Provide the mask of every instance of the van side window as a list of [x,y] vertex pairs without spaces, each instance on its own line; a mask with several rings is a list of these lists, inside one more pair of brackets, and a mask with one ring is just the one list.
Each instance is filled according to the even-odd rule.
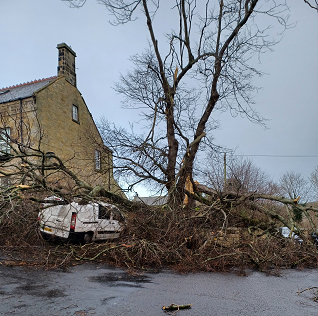
[[98,220],[99,219],[105,219],[109,220],[111,216],[111,208],[108,208],[103,206],[99,204]]
[[118,222],[122,222],[124,221],[124,217],[123,216],[120,212],[119,210],[115,209],[114,208],[112,212],[113,214],[113,220],[117,220]]

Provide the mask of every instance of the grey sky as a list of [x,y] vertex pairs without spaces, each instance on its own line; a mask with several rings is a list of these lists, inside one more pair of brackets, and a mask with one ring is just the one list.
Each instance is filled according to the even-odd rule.
[[[0,30],[1,46],[0,55],[1,65],[0,88],[55,75],[57,71],[57,43],[66,42],[76,53],[77,85],[96,121],[103,115],[115,123],[126,125],[136,113],[131,110],[124,110],[120,108],[121,97],[111,88],[116,80],[130,68],[129,56],[141,51],[147,44],[147,34],[142,19],[128,25],[113,27],[108,22],[111,18],[105,8],[94,0],[88,0],[82,9],[69,9],[65,3],[58,0],[0,0]],[[318,38],[316,34],[318,27],[318,14],[304,4],[303,0],[289,0],[291,21],[297,22],[297,26],[284,34],[281,42],[274,48],[274,52],[263,55],[260,69],[269,74],[255,81],[262,89],[255,98],[257,110],[269,120],[267,124],[269,129],[265,130],[260,126],[251,123],[246,119],[232,118],[227,114],[219,115],[221,129],[215,132],[216,143],[231,148],[236,148],[236,154],[252,155],[317,156],[313,158],[271,157],[251,157],[255,163],[277,180],[285,171],[293,170],[308,176],[318,164],[318,128],[317,120],[318,114],[318,96],[316,88],[318,80]]]

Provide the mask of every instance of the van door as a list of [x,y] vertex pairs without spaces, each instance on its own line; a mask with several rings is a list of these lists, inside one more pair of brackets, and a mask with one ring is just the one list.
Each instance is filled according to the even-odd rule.
[[69,233],[70,228],[71,214],[71,210],[70,205],[60,205],[59,208],[56,220],[56,229],[60,230],[61,231],[68,231]]
[[70,213],[70,209],[69,205],[55,205],[44,209],[41,213],[41,220],[43,232],[60,237],[68,238],[69,232]]
[[91,203],[90,204],[80,205],[78,203],[76,207],[77,211],[77,222],[75,231],[84,233],[85,232],[90,232],[90,231],[94,232],[98,223],[97,218],[95,215],[94,209],[95,205]]
[[118,223],[118,222],[113,219],[112,209],[112,205],[104,205],[98,204],[98,223],[99,221],[96,237],[96,239],[108,239],[117,238],[119,235],[118,230],[119,232],[120,227]]

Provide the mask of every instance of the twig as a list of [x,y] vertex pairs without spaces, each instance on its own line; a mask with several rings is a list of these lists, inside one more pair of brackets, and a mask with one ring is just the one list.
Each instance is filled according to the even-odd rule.
[[298,295],[306,291],[314,289],[318,289],[318,287],[311,287],[309,288],[308,288],[298,292],[296,292]]
[[211,260],[213,260],[228,256],[239,255],[245,253],[243,252],[233,252],[235,253],[224,254],[211,258],[209,258],[202,262],[203,263],[205,263]]
[[[92,261],[99,257],[102,254],[106,252],[117,248],[124,247],[127,245],[119,245],[117,246],[116,246],[108,248],[105,249],[100,252],[92,258],[86,258],[82,256],[78,256],[77,255],[76,260],[87,260]],[[76,254],[75,250],[71,247],[71,250],[72,248],[74,254]]]
[[179,305],[173,303],[169,306],[164,306],[161,308],[165,311],[174,311],[172,310],[176,311],[170,315],[173,315],[178,311],[181,309],[190,309],[193,304]]
[[[309,290],[316,289],[318,289],[318,287],[312,287],[305,289],[299,292],[296,292],[298,295],[304,292]],[[317,290],[316,294],[317,295],[312,298],[312,299],[314,302],[318,303],[318,290]]]

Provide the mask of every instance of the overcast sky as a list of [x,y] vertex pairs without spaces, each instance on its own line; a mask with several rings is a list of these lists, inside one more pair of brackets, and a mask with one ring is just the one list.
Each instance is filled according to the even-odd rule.
[[[119,75],[131,67],[129,56],[141,51],[147,44],[147,35],[142,19],[128,25],[114,27],[108,23],[111,18],[105,8],[94,0],[88,0],[82,9],[70,9],[65,2],[58,0],[0,0],[0,34],[1,44],[0,55],[1,65],[0,88],[56,75],[58,54],[56,45],[65,41],[76,52],[77,84],[96,122],[103,116],[116,123],[126,125],[136,115],[130,110],[121,109],[121,97],[112,88]],[[260,167],[277,180],[284,172],[293,170],[307,176],[318,166],[318,38],[318,14],[304,4],[303,0],[287,0],[291,8],[291,22],[297,22],[297,26],[287,31],[278,45],[274,48],[274,52],[263,55],[260,67],[267,75],[255,81],[261,88],[255,99],[257,110],[268,119],[267,130],[244,119],[231,117],[227,114],[219,115],[221,128],[215,132],[215,142],[219,144],[236,150],[236,154],[247,155]]]

